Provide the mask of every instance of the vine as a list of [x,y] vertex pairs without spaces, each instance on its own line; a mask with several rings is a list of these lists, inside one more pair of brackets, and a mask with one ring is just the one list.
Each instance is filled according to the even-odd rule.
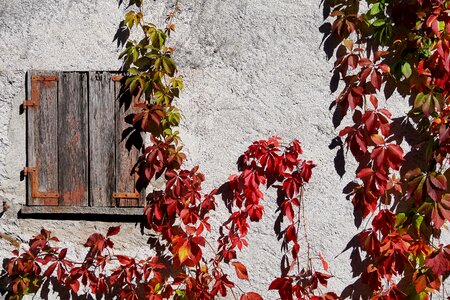
[[[128,39],[120,56],[127,75],[123,80],[123,88],[119,101],[140,111],[127,117],[132,121],[127,131],[127,144],[138,148],[142,152],[132,171],[138,175],[137,188],[141,190],[153,180],[164,177],[165,189],[151,192],[147,196],[141,224],[142,232],[149,236],[150,246],[157,254],[141,260],[114,252],[113,236],[119,233],[121,227],[111,227],[106,234],[93,233],[86,242],[87,253],[83,261],[74,261],[67,257],[68,248],[57,247],[59,239],[43,228],[21,251],[15,250],[6,263],[6,276],[8,280],[8,299],[18,299],[52,285],[54,290],[62,290],[62,299],[77,295],[111,297],[130,300],[143,299],[213,299],[230,294],[237,299],[237,288],[241,300],[258,300],[263,298],[257,293],[243,291],[224,271],[224,263],[233,266],[239,279],[250,280],[246,266],[237,260],[237,251],[248,246],[247,236],[251,223],[261,221],[264,213],[263,188],[276,190],[278,197],[279,224],[286,220],[287,225],[276,232],[284,254],[283,261],[289,261],[278,278],[274,279],[268,288],[277,291],[282,299],[338,299],[337,294],[330,292],[321,292],[320,286],[326,287],[331,275],[328,270],[328,265],[322,256],[312,257],[312,249],[307,237],[304,210],[304,192],[315,164],[301,157],[302,149],[299,140],[284,145],[277,137],[254,142],[238,161],[239,173],[233,176],[221,187],[203,195],[201,185],[206,179],[197,166],[189,170],[182,167],[186,158],[177,128],[181,119],[180,110],[173,104],[183,88],[183,80],[178,74],[176,65],[172,57],[175,49],[168,45],[168,39],[176,27],[173,19],[180,10],[179,4],[176,0],[166,18],[164,29],[144,20],[144,0],[129,0],[121,31],[142,36],[140,40]],[[220,228],[216,248],[207,239],[207,232],[211,231],[210,214],[216,207],[215,196],[221,194],[230,211],[230,216]],[[300,232],[304,230],[307,250],[304,262],[300,258]],[[204,255],[204,248],[208,245],[214,251],[213,257],[209,258]],[[149,136],[149,144],[143,145],[142,132]],[[321,261],[322,272],[312,260],[316,258]]]
[[[369,0],[367,10],[361,9],[362,1],[328,1],[333,19],[331,38],[337,38],[341,41],[336,53],[335,72],[339,74],[344,86],[336,100],[336,113],[344,116],[350,112],[353,124],[342,129],[338,135],[345,139],[345,145],[357,162],[356,179],[353,183],[353,190],[350,194],[355,212],[372,221],[371,228],[364,229],[358,236],[359,246],[366,254],[363,268],[359,273],[362,283],[370,287],[370,299],[427,299],[441,288],[442,282],[450,273],[450,245],[438,244],[444,223],[450,219],[450,197],[447,180],[450,171],[448,167],[449,140],[450,64],[450,2],[435,0],[402,1],[390,0]],[[388,108],[380,106],[380,99],[390,97],[395,90],[401,95],[409,98],[410,110],[402,120],[401,126],[410,129],[409,133],[393,125],[391,113]],[[403,140],[411,143],[412,149],[406,156],[402,145]]]

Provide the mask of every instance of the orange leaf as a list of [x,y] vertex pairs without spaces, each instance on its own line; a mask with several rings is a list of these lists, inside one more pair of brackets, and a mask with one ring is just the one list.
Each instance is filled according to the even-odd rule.
[[244,280],[249,280],[248,275],[248,273],[246,267],[241,263],[237,262],[233,262],[232,264],[235,268],[236,272],[238,278]]
[[371,135],[371,139],[376,145],[380,145],[385,144],[384,138],[381,135],[377,134],[373,134]]
[[182,245],[178,251],[178,256],[180,260],[181,264],[182,263],[189,257],[190,253],[190,247],[188,243],[186,243]]
[[324,258],[320,252],[319,255],[319,256],[322,263],[323,267],[325,271],[328,271],[329,266],[325,259]]

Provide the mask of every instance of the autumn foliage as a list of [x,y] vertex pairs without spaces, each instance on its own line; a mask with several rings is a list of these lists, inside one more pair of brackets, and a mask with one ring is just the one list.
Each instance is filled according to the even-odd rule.
[[[277,137],[253,142],[238,160],[238,171],[221,186],[208,192],[201,190],[205,178],[197,166],[189,170],[184,167],[186,158],[178,132],[181,115],[174,102],[184,87],[172,56],[174,49],[168,45],[169,36],[176,28],[173,21],[179,9],[177,0],[167,16],[165,28],[159,28],[144,19],[143,0],[130,0],[125,18],[121,24],[123,31],[138,31],[142,39],[128,41],[121,56],[126,75],[120,100],[140,110],[126,118],[131,121],[126,144],[136,146],[142,153],[132,172],[138,175],[137,187],[142,190],[153,180],[163,178],[165,188],[148,193],[141,223],[141,231],[150,236],[149,243],[155,254],[143,260],[115,253],[113,239],[121,227],[111,227],[106,234],[93,233],[84,244],[86,254],[83,261],[72,261],[67,249],[58,247],[59,239],[43,228],[21,251],[15,250],[5,265],[10,299],[19,299],[51,285],[66,297],[77,295],[91,295],[125,299],[213,299],[228,296],[248,300],[263,299],[257,291],[243,291],[239,285],[239,280],[251,280],[246,265],[239,260],[239,252],[250,245],[248,239],[252,223],[264,220],[266,201],[276,202],[280,228],[275,232],[281,245],[283,271],[267,285],[267,289],[276,291],[281,299],[333,300],[348,297],[374,299],[426,299],[441,289],[443,280],[450,274],[450,246],[438,243],[441,232],[450,217],[450,195],[448,191],[448,152],[450,148],[450,4],[446,1],[419,0],[415,1],[368,0],[368,11],[360,12],[360,1],[337,0],[326,3],[331,9],[332,24],[329,38],[339,40],[334,70],[343,82],[343,87],[334,103],[336,116],[349,117],[351,124],[340,129],[339,136],[343,145],[358,163],[354,181],[349,184],[349,198],[353,204],[357,223],[365,219],[368,225],[357,234],[354,252],[363,253],[362,270],[353,270],[358,279],[339,296],[325,289],[331,276],[328,264],[320,253],[314,255],[305,226],[305,190],[316,164],[303,158],[301,144],[297,139],[287,144]],[[392,114],[386,101],[395,91],[410,99],[410,111],[399,119]],[[218,195],[222,198],[230,213],[220,228],[212,228],[210,222],[211,212],[216,209]],[[210,242],[206,235],[214,229],[219,239]],[[277,196],[273,199],[265,199],[270,191]],[[229,267],[235,270],[235,277],[228,274]],[[141,136],[149,136],[145,144]]]
[[[368,10],[363,9],[360,1],[328,1],[333,21],[330,38],[339,40],[334,70],[345,85],[336,100],[336,113],[344,116],[350,114],[352,124],[341,129],[339,135],[359,166],[349,196],[354,206],[355,214],[371,221],[371,226],[358,234],[359,248],[365,255],[362,269],[358,274],[363,285],[369,286],[367,297],[373,299],[428,299],[430,294],[440,290],[442,282],[450,273],[450,245],[438,244],[444,223],[450,219],[450,206],[448,190],[448,165],[450,82],[450,3],[446,1],[423,0],[413,1],[368,1]],[[395,92],[407,98],[411,106],[406,116],[400,116],[394,120],[386,101]],[[406,147],[402,141],[409,143],[410,147]]]
[[[141,223],[141,231],[150,237],[149,243],[155,254],[141,260],[115,253],[113,237],[120,232],[120,227],[111,227],[106,234],[94,233],[85,241],[86,255],[83,261],[71,261],[67,248],[58,247],[59,239],[43,228],[21,251],[15,250],[6,263],[6,275],[8,279],[9,299],[19,299],[51,285],[63,297],[79,295],[125,299],[213,299],[230,294],[243,300],[258,300],[263,298],[256,292],[243,291],[224,270],[225,265],[232,266],[238,280],[249,280],[247,267],[237,259],[239,251],[250,246],[247,239],[251,223],[261,221],[264,215],[264,196],[267,189],[276,190],[279,216],[279,222],[286,225],[277,232],[284,254],[284,260],[290,264],[280,276],[267,284],[268,288],[276,290],[283,299],[303,298],[312,299],[337,299],[337,294],[320,292],[320,286],[326,287],[331,276],[324,258],[320,256],[324,270],[319,272],[312,263],[311,247],[305,233],[307,247],[306,260],[300,261],[300,231],[304,225],[304,213],[300,210],[304,205],[304,188],[311,178],[315,164],[302,158],[302,147],[297,139],[285,145],[278,136],[254,142],[240,158],[238,163],[239,173],[232,175],[224,185],[207,193],[202,192],[202,184],[206,179],[197,166],[186,170],[183,163],[186,159],[176,127],[182,117],[173,102],[183,88],[183,81],[178,75],[176,65],[171,56],[174,49],[166,45],[169,35],[176,29],[173,20],[179,8],[177,1],[166,18],[166,28],[160,29],[144,20],[142,0],[131,0],[122,26],[124,31],[131,31],[137,28],[144,35],[140,41],[131,40],[127,42],[121,55],[127,75],[123,80],[123,88],[119,101],[126,106],[132,106],[140,110],[125,119],[131,121],[126,133],[126,145],[134,145],[142,152],[132,172],[137,174],[137,188],[142,189],[155,179],[164,178],[165,188],[148,193]],[[207,240],[205,235],[211,231],[210,214],[216,207],[216,197],[220,193],[230,212],[228,219],[217,230],[219,237],[215,244]],[[214,253],[209,257],[205,255],[205,246]],[[143,144],[143,133],[150,139]]]

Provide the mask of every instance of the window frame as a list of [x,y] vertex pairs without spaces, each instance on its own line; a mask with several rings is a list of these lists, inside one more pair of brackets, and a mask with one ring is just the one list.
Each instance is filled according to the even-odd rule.
[[[136,176],[128,177],[133,166],[140,152],[133,148],[126,157],[122,134],[126,127],[125,117],[134,112],[134,108],[126,110],[124,105],[118,101],[124,76],[118,71],[28,71],[26,81],[26,99],[23,103],[23,108],[26,113],[26,166],[22,174],[26,177],[26,204],[21,208],[20,215],[27,216],[47,214],[90,215],[142,215],[145,202],[145,191],[137,192],[135,186]],[[77,178],[65,178],[62,169]],[[79,192],[74,186],[74,182],[82,187]],[[105,181],[104,174],[108,181],[103,187]],[[108,157],[103,159],[104,151]],[[102,122],[105,117],[110,121]],[[113,143],[109,142],[113,134]],[[53,185],[53,189],[47,187]],[[109,140],[103,136],[108,136]]]

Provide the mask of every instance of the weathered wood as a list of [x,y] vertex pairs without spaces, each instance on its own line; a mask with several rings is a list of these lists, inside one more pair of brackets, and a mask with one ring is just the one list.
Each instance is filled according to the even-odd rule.
[[114,83],[111,79],[111,73],[107,72],[89,72],[89,127],[90,179],[89,206],[115,206],[112,196],[115,191],[115,102]]
[[80,72],[65,72],[60,75],[58,110],[58,125],[59,149],[58,153],[59,161],[59,188],[60,192],[59,205],[64,206],[88,206],[88,97],[88,74]]
[[58,91],[58,80],[40,80],[35,76],[42,75],[46,75],[59,76],[55,73],[46,73],[30,71],[27,76],[27,99],[40,104],[27,107],[27,166],[35,168],[35,172],[29,174],[27,180],[28,184],[27,189],[27,205],[58,205],[58,198],[33,198],[33,180],[37,180],[34,189],[38,188],[38,192],[44,193],[49,192],[53,193],[58,192],[58,122],[57,113]]
[[[118,100],[117,99],[120,93],[122,83],[118,81],[114,81],[115,89],[116,125],[115,133],[116,149],[116,166],[115,170],[116,178],[116,193],[135,193],[135,176],[129,174],[137,160],[139,153],[134,147],[129,152],[125,146],[125,140],[121,142],[123,131],[131,125],[125,122],[125,117],[133,112],[133,108],[131,106],[126,112],[124,104],[121,108]],[[141,192],[139,199],[116,199],[117,201],[116,205],[122,207],[129,207],[144,206],[144,196]]]

